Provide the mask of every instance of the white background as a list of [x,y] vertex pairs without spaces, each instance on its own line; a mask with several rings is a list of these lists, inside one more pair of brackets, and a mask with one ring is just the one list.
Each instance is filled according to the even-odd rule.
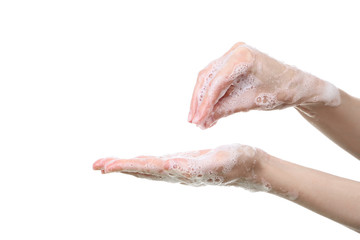
[[92,170],[92,163],[100,157],[116,156],[125,158],[143,154],[159,155],[169,153],[207,148],[236,142],[256,146],[277,157],[309,167],[359,181],[360,163],[329,140],[309,124],[293,109],[278,111],[240,113],[219,121],[215,127],[204,131],[187,122],[190,100],[197,73],[211,61],[224,53],[237,41],[244,41],[275,58],[296,66],[332,83],[355,96],[360,96],[359,66],[360,42],[359,30],[360,16],[355,1],[341,1],[339,5],[326,1],[176,1],[0,1],[0,158],[1,162],[0,239],[250,239],[325,239],[356,239],[359,235],[336,223],[284,199],[264,193],[251,193],[243,189],[230,187],[207,187],[197,188],[160,182],[154,182],[119,174],[102,175]]

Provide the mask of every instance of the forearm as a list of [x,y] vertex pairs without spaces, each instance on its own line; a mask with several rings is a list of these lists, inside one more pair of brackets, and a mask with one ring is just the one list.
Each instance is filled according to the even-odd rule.
[[340,90],[341,102],[339,106],[326,106],[322,104],[315,105],[297,106],[296,108],[304,118],[337,144],[357,158],[360,159],[360,99],[355,98]]
[[281,160],[271,156],[261,161],[258,171],[258,175],[262,182],[270,186],[270,192],[287,199],[344,225],[356,231],[360,231],[360,183],[352,180],[346,179],[305,167]]

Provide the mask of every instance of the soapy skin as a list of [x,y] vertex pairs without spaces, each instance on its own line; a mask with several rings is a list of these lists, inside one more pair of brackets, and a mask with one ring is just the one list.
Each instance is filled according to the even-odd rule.
[[210,63],[204,70],[200,71],[194,90],[189,114],[188,121],[196,124],[203,129],[213,126],[219,119],[240,111],[247,111],[255,109],[260,110],[269,110],[320,103],[330,106],[338,106],[340,103],[340,96],[339,91],[335,86],[308,73],[302,71],[294,67],[280,62],[257,50],[241,42],[236,44],[226,53],[218,59]]
[[94,163],[93,168],[96,170],[102,170],[103,173],[120,172],[136,176],[153,180],[159,180],[178,183],[195,186],[212,185],[222,185],[241,186],[253,191],[262,190],[269,190],[269,186],[266,186],[265,180],[259,179],[256,174],[257,164],[260,159],[266,158],[267,154],[262,150],[248,146],[239,144],[232,144],[218,147],[214,149],[210,149],[166,155],[158,157],[154,156],[141,156],[130,159],[108,158],[100,159]]

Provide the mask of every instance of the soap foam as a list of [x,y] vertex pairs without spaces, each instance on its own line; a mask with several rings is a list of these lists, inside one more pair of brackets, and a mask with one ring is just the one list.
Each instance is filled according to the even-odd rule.
[[270,110],[275,108],[282,104],[282,102],[277,100],[277,98],[275,94],[267,93],[260,93],[255,99],[255,104],[261,109],[266,110]]
[[199,151],[195,152],[181,152],[179,153],[166,155],[158,158],[168,163],[168,168],[169,169],[160,174],[164,177],[160,180],[171,182],[177,182],[188,185],[195,186],[213,185],[226,186],[240,186],[251,191],[269,191],[270,188],[268,183],[264,180],[256,181],[257,176],[254,171],[254,167],[256,162],[256,156],[258,149],[249,146],[238,144],[232,144],[230,145],[224,145],[211,150],[203,154]]
[[232,54],[233,53],[230,53],[210,63],[211,67],[210,71],[206,73],[204,78],[203,84],[199,92],[198,99],[198,104],[200,105],[206,92],[209,90],[208,88],[212,80],[213,81],[214,80],[218,73],[222,68],[228,61]]

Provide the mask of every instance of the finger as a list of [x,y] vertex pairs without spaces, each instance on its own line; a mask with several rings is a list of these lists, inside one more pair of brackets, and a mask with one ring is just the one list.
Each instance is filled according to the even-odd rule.
[[170,182],[187,182],[191,175],[189,172],[189,168],[186,159],[181,158],[175,159],[163,159],[158,158],[154,159],[148,159],[144,160],[138,159],[120,159],[116,160],[105,166],[105,173],[115,172],[119,172],[135,176],[136,177],[144,178],[152,180],[158,180]]
[[248,111],[256,107],[255,100],[256,94],[256,90],[252,89],[245,92],[241,93],[235,88],[234,91],[229,95],[228,93],[216,103],[213,110],[210,115],[206,118],[202,124],[201,128],[207,128],[211,127],[221,118],[223,118],[238,112],[243,112]]
[[202,129],[206,129],[211,127],[215,125],[217,121],[223,114],[223,112],[222,111],[225,100],[230,98],[230,96],[233,92],[235,89],[236,88],[232,85],[231,85],[222,98],[220,98],[218,102],[215,105],[212,111],[206,119],[200,124],[198,124],[198,128],[199,127]]
[[113,161],[105,166],[105,173],[120,171],[143,173],[147,174],[154,173],[160,173],[163,171],[164,167],[164,161],[158,158],[146,158],[140,159],[135,158],[131,159],[118,159]]
[[125,171],[121,172],[121,173],[134,176],[138,178],[143,178],[153,180],[161,180],[165,179],[161,176],[150,174],[141,173],[127,172],[123,172]]
[[[136,161],[136,159],[119,159],[118,162],[113,162],[105,167],[106,168],[105,173],[113,172],[117,171],[126,174],[141,178],[146,178],[146,179],[162,181],[173,182],[187,182],[191,175],[189,172],[188,160],[182,158],[178,158],[162,159],[158,158],[153,161],[155,159],[148,159],[145,164],[145,166],[141,163],[145,161]],[[154,166],[150,169],[146,168],[146,166],[150,161],[153,165],[160,163],[158,167],[154,169]],[[198,153],[204,153],[210,150],[202,150]],[[123,165],[120,167],[119,165]]]
[[225,117],[229,115],[234,111],[235,105],[236,100],[232,95],[235,89],[235,88],[232,84],[224,96],[216,103],[212,111],[207,118],[203,122],[201,127],[205,129],[209,128],[215,125],[218,120],[223,117]]
[[197,151],[199,152],[199,155],[196,155],[196,157],[202,155],[206,154],[210,151],[212,150],[210,149],[206,149],[202,150]]
[[184,183],[188,182],[188,178],[179,175],[175,175],[171,173],[166,174],[162,175],[150,174],[139,173],[129,172],[121,172],[121,173],[134,176],[139,178],[143,178],[151,180],[160,181],[173,182],[173,183],[177,182]]
[[156,158],[156,156],[145,155],[142,155],[134,157],[137,158],[142,159],[151,158]]
[[180,152],[173,154],[166,155],[160,158],[167,159],[183,159],[194,158],[202,155],[205,154],[211,150],[209,149],[204,149],[202,150],[194,151],[184,152]]
[[104,158],[97,160],[93,165],[93,169],[96,170],[102,170],[104,169],[104,165],[109,162],[118,158]]
[[223,95],[231,85],[231,81],[227,81],[225,76],[221,73],[216,76],[216,77],[205,89],[204,87],[203,99],[199,104],[197,107],[195,115],[193,119],[192,118],[192,122],[196,124],[200,124],[207,116],[211,111],[213,107],[216,103]]
[[[193,92],[188,119],[190,123],[194,117],[194,115],[197,111],[198,103],[202,96],[199,96],[199,92],[202,87],[203,89],[204,81],[207,78],[212,78],[211,74],[215,75],[213,73],[209,73],[211,69],[214,66],[212,66],[216,61],[216,60],[212,62],[209,65],[199,73],[198,76],[197,82]],[[227,55],[233,50],[240,46],[246,44],[243,42],[239,42],[235,44],[234,44],[231,49],[228,50],[221,58],[222,58]]]
[[248,71],[251,62],[253,58],[251,51],[245,47],[240,47],[233,50],[231,57],[225,62],[223,67],[219,72],[217,76],[210,85],[205,94],[204,99],[200,105],[197,109],[197,112],[193,120],[194,123],[199,124],[209,115],[212,110],[214,106],[224,95],[233,82],[241,76],[245,75]]
[[212,63],[211,62],[208,66],[201,71],[200,71],[198,75],[196,84],[194,88],[194,89],[190,106],[190,110],[188,118],[188,121],[191,122],[194,114],[196,111],[196,110],[198,103],[199,98],[198,93],[199,95],[199,90],[202,88],[203,84],[206,74],[210,71]]

